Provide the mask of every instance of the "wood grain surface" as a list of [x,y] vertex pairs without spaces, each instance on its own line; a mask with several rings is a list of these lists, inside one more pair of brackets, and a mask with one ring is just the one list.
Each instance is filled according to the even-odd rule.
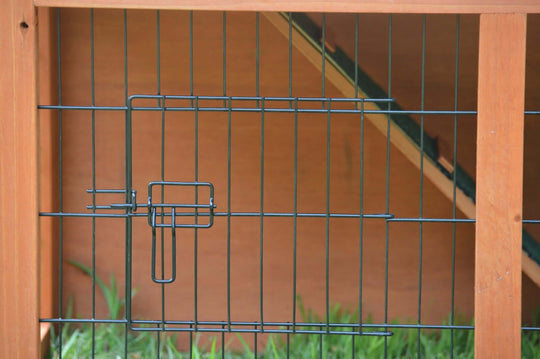
[[250,11],[282,11],[349,12],[405,13],[483,13],[512,12],[531,13],[540,12],[540,4],[534,0],[521,0],[517,1],[507,0],[492,1],[488,0],[439,0],[435,1],[419,0],[372,0],[366,1],[344,0],[339,1],[307,0],[283,1],[261,0],[256,1],[234,0],[223,1],[219,0],[206,0],[202,1],[182,0],[97,0],[93,1],[85,0],[35,0],[36,6],[65,7],[93,7],[155,9],[215,10]]
[[37,24],[34,7],[31,1],[5,1],[0,16],[0,82],[0,106],[2,110],[0,116],[0,287],[0,358],[38,358],[40,351],[39,299],[38,193],[37,178],[38,163],[37,102],[36,80],[37,76],[37,44],[36,40]]
[[526,15],[520,14],[491,15],[481,15],[480,19],[477,158],[476,256],[475,273],[475,358],[521,358],[521,320],[521,256],[522,222],[524,107],[525,79]]

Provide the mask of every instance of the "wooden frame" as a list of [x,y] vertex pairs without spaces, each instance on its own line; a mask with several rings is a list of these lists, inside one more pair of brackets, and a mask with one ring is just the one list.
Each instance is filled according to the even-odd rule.
[[37,114],[37,25],[35,9],[31,0],[9,0],[4,3],[0,16],[0,81],[1,85],[0,106],[2,110],[0,118],[0,293],[0,358],[37,358],[40,350],[39,299],[38,187]]
[[366,0],[362,1],[354,0],[327,1],[321,0],[296,0],[292,1],[282,0],[278,1],[268,0],[247,1],[239,0],[202,0],[198,1],[188,0],[34,0],[36,6],[75,7],[92,7],[152,9],[156,8],[169,9],[214,10],[259,11],[345,12],[414,13],[511,13],[515,12],[528,13],[540,12],[540,4],[535,0],[407,0]]
[[1,356],[8,358],[35,358],[39,356],[39,310],[38,177],[37,77],[36,6],[100,7],[272,11],[385,12],[460,13],[491,13],[481,15],[478,97],[478,138],[476,230],[475,358],[520,358],[521,284],[521,223],[523,156],[523,117],[524,101],[526,13],[540,13],[540,4],[535,0],[435,0],[431,1],[397,0],[343,1],[331,2],[307,0],[285,1],[260,0],[248,2],[236,0],[219,1],[163,0],[34,0],[9,0],[0,14],[0,79],[2,84],[0,100],[1,115],[0,120],[0,286],[0,336],[2,343]]
[[475,291],[475,358],[519,358],[521,354],[521,269],[523,159],[525,71],[526,14],[482,14],[480,20],[478,98],[477,161],[477,185]]
[[[58,132],[57,113],[53,111],[40,112],[39,139],[39,165],[40,211],[58,211],[58,194],[59,190],[58,181]],[[59,231],[58,221],[52,218],[40,221],[40,280],[41,285],[40,294],[41,298],[40,309],[41,317],[58,317],[57,309],[58,277],[58,267],[57,254],[59,249],[57,240]],[[55,10],[51,8],[38,8],[38,20],[39,26],[38,30],[39,44],[38,48],[39,54],[39,82],[38,87],[40,94],[40,101],[48,103],[57,103],[58,99],[56,91],[58,85],[57,72],[56,21]],[[45,358],[46,351],[50,340],[49,335],[50,323],[41,323],[42,358]]]

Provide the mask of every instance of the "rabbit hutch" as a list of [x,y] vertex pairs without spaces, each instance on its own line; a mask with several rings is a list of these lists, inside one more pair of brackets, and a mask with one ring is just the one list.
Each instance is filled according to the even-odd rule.
[[136,0],[97,1],[11,0],[2,12],[2,90],[0,200],[2,357],[78,357],[67,352],[74,331],[90,330],[89,352],[79,357],[116,357],[99,333],[100,328],[116,328],[123,358],[146,357],[135,350],[137,338],[151,338],[155,357],[193,357],[203,349],[227,358],[232,352],[255,357],[295,357],[295,338],[315,338],[315,357],[360,357],[368,343],[381,343],[381,357],[431,357],[423,339],[449,337],[449,348],[438,347],[437,357],[461,357],[465,349],[457,336],[475,333],[470,352],[479,358],[515,358],[529,355],[539,336],[540,280],[540,148],[535,141],[540,127],[540,4],[528,0],[487,2],[478,0],[313,2]]

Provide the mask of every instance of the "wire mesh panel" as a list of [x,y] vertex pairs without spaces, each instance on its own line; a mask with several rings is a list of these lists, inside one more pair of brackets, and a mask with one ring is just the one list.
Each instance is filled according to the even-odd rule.
[[[227,356],[300,357],[300,352],[317,357],[471,357],[474,253],[474,159],[478,17],[470,16],[216,13],[63,9],[58,11],[58,104],[41,104],[42,111],[57,111],[59,132],[59,211],[40,213],[44,217],[56,217],[60,228],[58,318],[41,320],[57,324],[53,347],[60,357],[75,345],[74,330],[90,330],[89,355],[162,357],[198,356],[202,350]],[[118,354],[102,333],[104,328],[117,339]],[[536,241],[526,233],[523,243],[534,250]]]
[[[197,235],[193,237],[193,231],[184,231],[184,238],[187,234],[188,240],[199,240],[199,236],[204,236],[202,240],[215,247],[222,246],[221,250],[227,254],[227,266],[222,267],[224,273],[227,273],[227,279],[222,277],[222,283],[216,280],[211,286],[222,286],[226,283],[228,287],[221,294],[224,301],[223,309],[227,311],[227,322],[197,320],[191,321],[168,321],[159,323],[161,327],[166,326],[158,330],[197,330],[196,326],[201,325],[204,331],[228,331],[233,332],[238,330],[242,332],[287,332],[282,327],[288,322],[287,317],[291,314],[283,315],[293,307],[292,317],[296,318],[295,308],[297,299],[296,276],[292,275],[298,269],[297,254],[293,249],[292,258],[285,256],[284,250],[270,245],[266,246],[270,252],[282,252],[283,258],[279,261],[270,257],[270,262],[273,266],[282,267],[288,267],[280,276],[286,276],[291,278],[290,283],[283,283],[283,277],[277,283],[275,279],[269,283],[289,286],[293,284],[289,295],[274,295],[284,306],[289,301],[286,312],[282,314],[282,321],[264,322],[265,312],[264,307],[265,297],[264,278],[265,266],[265,237],[269,241],[281,242],[281,246],[285,244],[287,240],[273,238],[282,236],[288,239],[294,247],[306,235],[298,229],[298,221],[310,221],[322,231],[317,235],[325,240],[325,260],[320,262],[324,275],[319,279],[327,300],[324,301],[330,304],[330,261],[330,242],[330,233],[335,231],[330,224],[330,220],[346,219],[363,222],[364,218],[379,219],[383,220],[392,216],[382,213],[369,214],[353,213],[331,213],[329,200],[330,194],[330,186],[331,126],[331,117],[339,113],[345,122],[343,115],[359,115],[363,118],[364,106],[366,102],[382,104],[390,102],[381,98],[377,100],[353,99],[292,98],[254,97],[203,97],[159,96],[159,107],[143,107],[131,106],[130,115],[132,124],[137,121],[135,111],[142,111],[141,115],[154,111],[161,116],[165,115],[165,121],[169,120],[166,115],[174,116],[174,112],[194,112],[194,144],[196,157],[204,135],[208,131],[215,131],[221,127],[223,128],[222,135],[221,141],[228,158],[227,163],[228,171],[227,182],[219,178],[213,179],[214,185],[207,184],[211,189],[210,197],[211,209],[205,213],[200,213],[199,208],[204,205],[199,204],[203,197],[198,188],[204,183],[198,182],[191,183],[195,190],[191,194],[191,202],[195,203],[192,210],[183,213],[173,212],[175,206],[181,206],[177,204],[172,205],[168,199],[174,196],[174,190],[171,186],[179,183],[163,182],[152,183],[162,187],[160,195],[162,202],[166,202],[165,207],[171,207],[161,212],[161,218],[162,228],[170,228],[171,234],[161,232],[162,238],[172,236],[173,253],[175,244],[176,228],[191,228],[197,231]],[[306,118],[311,121],[315,116],[317,123],[317,130],[326,135],[326,151],[322,151],[327,163],[326,176],[326,194],[317,202],[326,203],[325,207],[320,207],[312,212],[298,211],[298,198],[304,191],[298,189],[298,164],[299,121],[304,122]],[[245,315],[235,309],[231,309],[234,305],[235,299],[230,297],[235,297],[239,299],[248,293],[239,293],[231,287],[231,266],[242,265],[235,260],[236,256],[231,251],[231,240],[234,246],[235,237],[239,237],[250,242],[254,240],[253,249],[259,247],[259,251],[249,251],[253,256],[252,263],[247,265],[252,266],[254,272],[259,272],[259,278],[250,277],[243,279],[254,283],[259,282],[259,286],[252,288],[253,294],[248,295],[253,302],[259,302],[257,316],[261,319],[255,322],[247,321],[243,322],[230,320],[232,310],[236,311],[241,316]],[[233,175],[232,167],[233,163],[232,156],[233,142],[232,144],[233,120],[238,121],[238,112],[247,114],[245,118],[246,123],[256,121],[255,127],[247,128],[241,138],[251,138],[258,151],[243,161],[250,161],[243,171],[259,172],[256,184],[249,181],[240,188],[232,188],[231,181],[228,177]],[[265,186],[265,178],[264,173],[269,171],[267,163],[279,167],[275,169],[270,168],[270,171],[279,171],[277,178],[293,177],[293,188],[285,189],[283,185]],[[308,326],[313,328],[313,323],[300,323],[292,319],[292,328],[288,331],[310,332],[310,331],[330,333],[341,327],[341,323],[332,323],[329,318],[325,324],[324,330],[320,327],[316,330],[304,328]],[[274,152],[280,150],[275,146],[281,146],[282,153],[286,145],[290,151],[290,155],[294,160],[283,169],[283,164],[268,161],[265,155],[269,147]],[[161,267],[162,277],[173,278],[177,265],[174,257],[165,265],[167,260],[164,256],[166,245],[161,241]],[[294,138],[284,143],[280,140],[276,141],[275,135],[270,140],[266,140],[268,131],[274,132],[291,132]],[[253,192],[259,192],[260,198],[254,198],[253,203],[258,206],[247,206],[244,202],[249,195],[255,196]],[[197,285],[197,291],[203,280],[208,280],[205,275],[200,281],[197,271],[198,265],[193,269],[194,281]],[[149,194],[148,211],[153,207],[152,222],[159,221],[160,212],[156,215],[154,204],[150,206],[151,198]],[[226,206],[223,211],[219,211],[221,206],[213,203],[215,198],[216,204],[219,199],[219,194],[223,194]],[[194,170],[194,181],[200,180],[198,165]],[[193,219],[187,219],[192,224],[178,224],[183,218],[193,216]],[[234,228],[235,224],[241,226],[242,230],[248,231],[248,235],[238,233],[238,229]],[[227,116],[217,119],[212,117],[218,112],[225,112]],[[154,282],[174,282],[169,279],[158,279],[153,276]],[[175,102],[187,101],[188,107],[180,107]],[[205,104],[209,101],[219,101],[212,108]],[[217,143],[208,143],[204,145],[215,148]],[[163,149],[155,146],[156,152],[161,150],[162,158],[164,154]],[[269,278],[274,277],[273,270],[265,276]],[[344,327],[353,330],[354,326],[349,323]],[[241,198],[233,196],[236,191],[242,194]],[[370,331],[364,334],[386,334]],[[137,329],[152,330],[148,327],[137,327]],[[196,158],[195,164],[206,160]],[[280,200],[272,200],[272,197],[282,196]],[[165,307],[162,307],[161,317],[164,317]],[[335,104],[341,108],[333,109],[331,104]],[[221,221],[222,234],[217,227]],[[286,121],[282,119],[283,114],[288,114]],[[160,224],[152,224],[154,234],[154,227],[160,227]],[[188,266],[185,270],[189,273],[193,270]],[[145,144],[144,151],[149,151],[149,146]],[[138,159],[136,156],[130,160],[135,163]],[[270,199],[264,194],[270,190]],[[211,123],[206,125],[206,130],[203,130],[204,122]],[[214,196],[213,189],[215,185],[216,189],[216,199]],[[203,228],[209,228],[208,233],[203,232]],[[255,190],[250,191],[248,186],[253,186]],[[132,97],[133,103],[139,98]],[[197,311],[194,309],[193,315],[197,316]],[[154,264],[154,258],[152,273],[155,273]],[[195,300],[194,305],[198,309],[197,301]],[[153,254],[155,240],[153,235]],[[145,170],[143,178],[148,176]],[[196,253],[194,257],[198,258],[200,254]],[[222,105],[221,101],[225,101],[226,106]],[[136,125],[131,125],[133,132]],[[221,295],[217,290],[214,295]],[[221,326],[226,323],[226,330]],[[209,156],[213,163],[216,160]],[[204,116],[206,112],[212,116]],[[215,214],[212,206],[216,206]],[[215,218],[216,226],[212,226]],[[163,268],[171,266],[171,270]],[[150,324],[149,322],[142,321],[141,323]],[[349,108],[343,108],[347,103]],[[309,119],[304,115],[309,113]],[[139,118],[139,123],[145,120]],[[150,99],[146,95],[143,99]],[[190,100],[194,104],[191,108]],[[287,197],[293,199],[292,203]],[[226,239],[227,249],[224,245]],[[219,268],[219,263],[214,265]],[[316,126],[308,124],[312,128]],[[137,266],[134,260],[133,266]],[[173,276],[169,276],[172,270]],[[362,125],[362,118],[359,124]],[[193,295],[197,295],[194,290]],[[221,140],[213,140],[217,142]]]

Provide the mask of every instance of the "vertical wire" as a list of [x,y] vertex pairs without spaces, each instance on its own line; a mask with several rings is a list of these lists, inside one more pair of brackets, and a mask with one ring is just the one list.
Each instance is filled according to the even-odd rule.
[[319,359],[322,359],[323,355],[322,356],[323,350],[323,335],[321,334],[319,334]]
[[[96,158],[95,143],[95,110],[91,110],[91,147],[92,169],[91,167],[92,175],[92,213],[95,213],[96,197],[96,176],[95,169],[96,171],[95,162]],[[90,53],[91,90],[91,102],[92,106],[95,106],[95,78],[94,55],[94,9],[90,9]],[[96,218],[92,216],[92,223],[91,227],[92,235],[92,252],[91,263],[92,285],[92,319],[95,319],[96,279],[95,257],[96,231]],[[93,322],[91,327],[92,331],[91,335],[92,339],[91,348],[91,357],[95,358],[95,323]]]
[[[325,80],[326,48],[326,15],[324,12],[322,15],[322,44],[321,48],[322,58],[322,82],[321,86],[322,90],[322,97],[324,98],[326,93],[325,88]],[[323,104],[323,110],[324,108],[324,102]]]
[[[389,272],[389,222],[385,220],[385,281],[384,304],[384,323],[388,325],[388,294]],[[386,138],[387,136],[386,151],[386,187],[385,210],[387,214],[390,212],[389,206],[390,195],[389,197],[390,183],[390,152],[391,118],[391,114],[388,114],[387,119],[387,131]],[[392,21],[393,23],[392,14],[389,14],[389,28],[388,51],[388,97],[391,98],[392,82]],[[384,358],[388,358],[388,337],[384,336]],[[389,101],[387,109],[391,111],[391,104]],[[388,330],[387,326],[384,330]]]
[[[254,358],[257,359],[258,355],[258,345],[257,334],[258,334],[255,330],[254,337]],[[255,329],[257,329],[257,326],[255,326]]]
[[[132,218],[129,214],[131,213],[131,209],[127,208],[126,212],[126,237],[126,291],[127,295],[126,300],[126,311],[127,325],[131,325],[132,282]],[[126,203],[129,203],[132,189],[132,115],[131,110],[128,106],[125,123],[125,175]],[[127,349],[127,337],[125,340]],[[127,60],[125,60],[125,64],[127,65]],[[126,71],[126,79],[127,77],[127,69]]]
[[[227,79],[226,74],[226,25],[226,12],[224,11],[222,16],[223,22],[222,20],[223,25],[222,30],[223,50],[222,48],[223,56],[222,64],[223,66],[223,96],[226,96],[227,90],[226,83]],[[226,101],[224,98],[223,102],[223,106],[226,106]]]
[[[161,347],[160,338],[161,338],[160,331],[156,331],[155,333],[156,339],[156,347],[157,359],[161,358],[160,357],[160,345]],[[160,324],[157,324],[156,327],[159,328],[160,326]],[[151,332],[151,334],[155,334],[153,333]]]
[[[195,227],[194,238],[194,322],[195,330],[198,330],[198,231]],[[194,63],[193,56],[194,58],[193,35],[193,11],[190,11],[189,20],[189,47],[190,69],[190,96],[194,96]],[[195,171],[195,181],[198,181],[198,116],[199,114],[198,97],[195,97]],[[198,201],[198,188],[196,185],[195,192],[196,201]],[[196,215],[195,221],[199,220]],[[193,107],[193,98],[191,101]]]
[[294,118],[294,190],[294,199],[293,230],[293,296],[292,331],[294,334],[296,331],[296,312],[297,290],[297,234],[298,230],[297,225],[298,203],[298,101],[296,97],[294,100],[295,107]]
[[227,313],[228,331],[231,332],[231,288],[230,284],[231,272],[231,169],[231,157],[232,135],[232,121],[231,100],[229,97],[228,102],[228,122],[227,145]]
[[351,358],[354,359],[356,358],[355,345],[355,337],[356,337],[355,335],[351,335],[352,338],[351,343]]
[[[359,229],[359,286],[359,301],[358,305],[359,315],[359,333],[361,334],[363,330],[362,326],[363,306],[363,237],[363,216],[364,212],[363,208],[364,196],[364,121],[364,102],[362,99],[361,106],[361,122],[360,155],[360,199],[359,208],[360,212]],[[358,37],[359,29],[359,14],[356,14],[355,19],[355,76],[354,80],[355,84],[355,98],[358,98],[358,47],[359,35]],[[355,100],[355,109],[358,109],[358,102]]]
[[[190,331],[189,334],[189,358],[192,359],[193,357],[193,331]],[[190,329],[192,329],[192,327],[190,324]]]
[[[231,163],[232,117],[232,102],[230,98],[228,100],[228,139],[227,166],[228,170],[227,179],[227,225],[227,306],[228,330],[231,331],[231,288],[230,284],[231,270],[231,172],[232,168]],[[223,27],[222,31],[223,43],[223,88],[224,96],[226,96],[226,13],[223,11]],[[224,106],[226,105],[226,101],[224,98]]]
[[[194,322],[195,330],[198,331],[198,231],[195,227],[194,238]],[[198,181],[198,140],[198,125],[199,107],[198,96],[195,99],[195,181]],[[195,186],[195,192],[196,204],[198,204],[198,188],[199,187]],[[198,223],[198,219],[197,214],[199,210],[195,209],[196,216],[195,217],[195,223]]]
[[326,240],[325,277],[326,289],[325,297],[326,315],[326,332],[329,333],[330,329],[329,325],[330,317],[329,292],[329,269],[330,233],[330,163],[330,156],[331,134],[331,102],[329,99],[328,103],[327,124],[327,151],[326,158],[327,156],[326,167],[326,234],[325,232]]
[[[421,103],[420,128],[420,194],[419,213],[419,217],[423,219],[423,186],[424,182],[423,180],[424,174],[423,170],[424,164],[424,119],[425,91],[425,57],[426,35],[426,16],[424,13],[422,23],[422,46],[421,91]],[[418,316],[417,320],[419,324],[417,342],[417,357],[421,358],[421,328],[420,328],[422,316],[421,317],[422,293],[422,281],[423,259],[423,223],[421,220],[419,223],[419,272],[418,285],[419,289],[418,294]]]
[[156,68],[157,72],[157,94],[161,96],[161,71],[160,50],[160,11],[156,9],[156,58],[157,64]]
[[[131,103],[128,97],[128,54],[127,31],[127,14],[124,10],[124,76],[125,88],[124,86],[126,104],[125,137],[125,197],[126,203],[131,203],[132,185],[133,176],[132,171],[133,164],[132,161],[132,118]],[[132,283],[132,234],[133,230],[132,225],[131,208],[126,208],[126,237],[126,314],[127,322],[126,327],[131,325]],[[127,332],[125,338],[127,354]]]
[[224,359],[225,359],[225,335],[224,328],[225,330],[225,325],[222,325],[223,332],[222,330],[221,335],[221,358]]
[[363,234],[364,226],[364,160],[364,121],[364,100],[361,103],[361,119],[360,126],[361,124],[360,143],[360,205],[359,234],[360,238],[359,249],[359,302],[358,306],[359,314],[359,333],[362,334],[363,330],[363,254],[364,238]]
[[[256,21],[256,76],[256,97],[259,97],[260,93],[260,38],[259,34],[260,34],[259,16],[259,12],[256,12],[255,23]],[[257,100],[257,106],[259,106],[259,100]]]
[[[62,174],[63,170],[62,155],[62,110],[58,109],[58,157],[59,195],[59,212],[63,213],[63,179]],[[61,215],[59,218],[59,281],[59,317],[63,319],[63,218]],[[59,7],[56,12],[57,22],[57,48],[58,94],[58,105],[62,107],[62,86],[61,63],[61,33],[60,28],[61,26],[60,11]],[[59,350],[58,353],[60,359],[62,359],[62,350],[63,339],[62,335],[63,323],[61,320],[58,325]]]
[[[360,238],[359,249],[359,300],[358,304],[359,318],[359,333],[361,334],[363,330],[363,284],[363,203],[364,177],[364,100],[361,103],[361,128],[360,151],[360,207],[359,234]],[[354,71],[354,97],[358,99],[358,53],[359,31],[359,15],[358,12],[355,16],[355,39],[354,46],[355,50]],[[352,358],[355,358],[355,336],[352,334]],[[355,100],[355,109],[358,109],[358,102]]]
[[[358,99],[358,52],[359,30],[359,15],[358,12],[355,16],[355,61],[354,59],[355,64],[354,69],[355,73],[354,74],[354,97]],[[358,107],[358,102],[355,102],[355,109],[359,108]]]
[[286,358],[289,359],[290,357],[290,334],[289,332],[290,328],[291,327],[287,326],[286,343]]
[[260,278],[259,282],[260,286],[260,323],[261,321],[260,332],[263,333],[264,331],[263,309],[264,295],[264,287],[263,283],[264,277],[263,269],[264,239],[264,148],[265,114],[265,100],[266,99],[262,98],[261,103],[261,130],[260,139],[261,143],[260,147],[261,157],[260,164],[261,168],[260,175],[260,241],[259,245],[260,269],[259,267],[260,274]]
[[[161,96],[161,57],[160,26],[160,11],[156,9],[156,50],[157,72],[157,94]],[[164,96],[158,100],[161,107],[162,107],[161,116],[161,143],[160,166],[160,177],[161,181],[164,181],[164,175],[165,161],[164,159],[165,151],[165,98]],[[161,282],[161,324],[155,325],[163,331],[165,330],[165,284]],[[164,228],[160,228],[160,232],[161,252],[160,250],[161,260],[161,279],[163,280],[165,276],[164,251]],[[156,344],[157,358],[160,359],[160,342],[161,336],[159,331],[156,331]],[[165,190],[163,185],[161,185],[161,203],[164,203],[164,194]],[[164,223],[164,208],[161,208],[161,213],[160,217],[161,223]]]
[[[292,54],[293,50],[292,45],[292,14],[290,11],[288,14],[288,35],[289,33],[288,40],[288,57],[289,63],[288,62],[289,69],[288,67],[289,73],[289,98],[293,97],[292,96]],[[291,108],[293,103],[289,102],[289,103],[289,108]]]
[[[166,131],[165,126],[165,96],[160,98],[160,106],[162,107],[161,116],[161,132],[160,177],[161,181],[165,181],[165,135]],[[157,72],[157,94],[161,96],[161,56],[160,21],[160,11],[156,9],[156,50]],[[161,279],[163,280],[165,276],[165,268],[164,231],[163,226],[160,230],[161,244]],[[161,325],[161,330],[165,331],[165,284],[161,283]],[[161,184],[161,203],[164,203],[165,191],[164,186]],[[161,211],[161,223],[164,223],[164,209],[162,206]],[[160,337],[158,334],[158,349],[159,347],[159,341]],[[159,357],[159,350],[158,352],[158,359]]]
[[[190,72],[190,96],[194,96],[194,71],[193,50],[193,11],[191,10],[189,14],[189,50]],[[191,101],[191,105],[193,106],[193,98]]]
[[[456,222],[454,221],[452,225],[452,267],[451,290],[451,302],[450,323],[453,327],[455,321],[454,313],[455,307],[455,266],[456,244]],[[457,169],[457,113],[454,116],[454,128],[453,151],[453,172],[452,176],[453,188],[453,193],[452,218],[456,220],[456,205]],[[459,73],[459,46],[460,24],[460,15],[456,14],[456,41],[455,50],[456,54],[455,61],[455,76],[454,83],[455,81],[454,98],[454,111],[458,111],[458,95]],[[450,330],[451,335],[450,348],[450,359],[454,357],[454,328]]]
[[[261,102],[261,132],[260,136],[261,140],[261,159],[260,188],[260,249],[260,283],[259,281],[260,289],[260,323],[261,321],[260,332],[264,333],[263,307],[264,297],[263,274],[263,266],[264,222],[264,140],[265,118],[264,113],[265,103],[263,98]],[[260,56],[259,21],[259,14],[257,11],[256,16],[256,95],[259,96],[259,82],[260,64],[259,60]]]
[[[198,316],[198,228],[194,228],[194,314],[195,328],[197,328]],[[195,182],[199,181],[199,136],[199,116],[198,97],[196,100],[194,124],[195,128],[194,141],[195,150],[194,148],[195,155],[194,162],[194,167]],[[195,204],[198,205],[198,186],[195,186]],[[198,224],[198,208],[195,208],[195,224]]]
[[[293,203],[293,264],[293,287],[292,310],[292,332],[296,333],[296,308],[297,286],[297,233],[298,191],[298,111],[298,102],[295,98],[294,103],[295,108],[294,115],[294,186],[293,190],[294,194]],[[289,82],[289,98],[292,98],[292,92],[293,86],[292,81],[292,54],[293,50],[292,45],[292,13],[288,12],[288,28],[289,32],[288,43],[288,50]],[[289,348],[289,335],[286,336],[288,340],[287,344]],[[289,107],[290,109],[293,103],[289,102]],[[287,350],[287,359],[289,356],[289,349]]]
[[[131,284],[128,265],[128,256],[127,245],[126,248],[125,271],[126,280],[125,287],[126,294],[125,295],[126,300],[124,317],[128,323],[125,324],[124,335],[124,357],[127,358],[128,354],[128,330],[130,318],[131,304]],[[124,62],[124,98],[126,107],[128,103],[128,81],[127,58],[127,11],[123,9],[123,18]],[[129,215],[126,221],[126,236],[128,236],[128,227]],[[130,193],[128,193],[128,189],[126,186],[126,197],[130,196]],[[127,116],[127,110],[126,112],[126,118]],[[125,140],[127,141],[127,136]]]

